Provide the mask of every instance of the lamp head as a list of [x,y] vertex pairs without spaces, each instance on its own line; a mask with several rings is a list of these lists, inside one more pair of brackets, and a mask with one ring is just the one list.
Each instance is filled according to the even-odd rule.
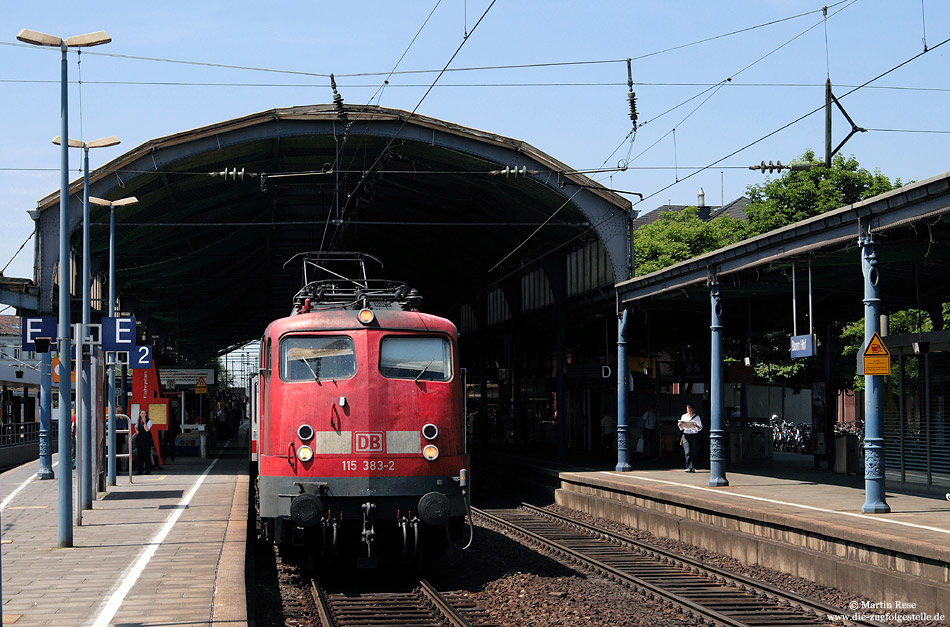
[[[79,148],[91,148],[108,147],[116,145],[120,143],[117,137],[113,136],[94,140],[88,142],[84,142],[70,138],[67,140],[68,147]],[[61,136],[56,136],[51,142],[57,145],[61,145]]]
[[111,37],[104,31],[100,31],[92,33],[70,37],[64,40],[62,38],[23,28],[17,36],[18,40],[28,44],[63,48],[65,52],[65,47],[87,47],[105,44],[111,42]]
[[25,43],[44,46],[59,47],[64,42],[61,38],[36,31],[24,29],[17,35],[17,39]]

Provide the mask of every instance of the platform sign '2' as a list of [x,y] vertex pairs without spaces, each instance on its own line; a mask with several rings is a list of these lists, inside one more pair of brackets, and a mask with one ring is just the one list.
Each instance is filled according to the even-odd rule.
[[130,352],[130,367],[133,369],[150,369],[152,366],[152,356],[153,352],[151,346],[136,346]]

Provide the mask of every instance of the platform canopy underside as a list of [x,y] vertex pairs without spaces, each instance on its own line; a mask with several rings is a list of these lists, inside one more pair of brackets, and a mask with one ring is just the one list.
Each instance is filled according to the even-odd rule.
[[[111,200],[135,195],[139,203],[116,210],[116,277],[122,310],[147,321],[147,339],[200,361],[259,337],[269,320],[288,314],[292,297],[301,286],[301,264],[287,261],[300,252],[322,250],[361,251],[379,258],[385,267],[368,269],[377,278],[401,280],[422,292],[425,311],[446,315],[503,280],[600,237],[617,278],[625,278],[628,267],[626,227],[631,204],[526,143],[402,111],[364,106],[317,105],[273,110],[149,141],[91,174],[90,195]],[[40,201],[37,219],[42,236],[37,262],[41,309],[52,310],[53,267],[58,258],[58,192]],[[108,268],[108,209],[93,207],[90,221],[93,267],[104,274]],[[80,250],[81,180],[71,186],[70,208],[73,250]]]

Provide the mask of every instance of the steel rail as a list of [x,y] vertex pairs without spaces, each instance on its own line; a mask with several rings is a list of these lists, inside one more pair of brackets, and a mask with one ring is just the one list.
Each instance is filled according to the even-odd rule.
[[450,602],[427,581],[420,579],[419,588],[403,593],[368,593],[347,594],[344,600],[327,594],[315,579],[310,579],[311,587],[321,627],[352,627],[368,625],[396,624],[418,626],[429,626],[474,627]]
[[[526,539],[527,543],[545,547],[566,561],[601,571],[614,581],[618,581],[649,597],[664,600],[668,606],[678,605],[684,612],[705,618],[716,624],[734,627],[746,627],[750,625],[804,624],[883,625],[879,623],[850,619],[854,613],[829,606],[817,606],[806,599],[800,600],[809,606],[804,608],[798,598],[792,598],[789,593],[751,580],[740,581],[730,572],[709,567],[695,560],[687,561],[678,555],[649,545],[626,547],[627,555],[617,551],[618,535],[535,508],[523,506],[521,510],[508,510],[509,516],[520,520],[512,520],[473,508],[473,512],[494,524]],[[537,532],[526,526],[534,523],[545,523],[556,528]],[[584,545],[576,549],[566,546],[568,542]],[[568,521],[573,530],[557,519]],[[623,544],[631,544],[630,539],[622,538]],[[581,535],[568,538],[566,532]],[[730,584],[736,588],[718,588]],[[635,558],[645,556],[650,561]]]
[[316,606],[318,616],[320,620],[321,627],[333,627],[333,622],[330,610],[325,594],[321,586],[312,577],[310,581],[311,589]]
[[439,592],[426,580],[420,580],[420,588],[424,597],[432,603],[438,611],[452,627],[472,627],[472,623],[465,619],[449,602],[443,595]]
[[718,612],[705,607],[675,593],[611,566],[605,563],[527,529],[513,522],[474,507],[471,512],[499,526],[510,530],[536,544],[547,548],[558,554],[566,556],[571,563],[590,565],[610,575],[612,579],[633,583],[638,591],[658,596],[713,621],[717,624],[733,627],[747,627],[746,624]]
[[[762,581],[707,564],[693,558],[662,548],[642,542],[624,535],[606,530],[523,502],[521,508],[535,515],[549,518],[567,526],[574,527],[593,535],[604,536],[613,542],[633,547],[641,551],[658,555],[683,564],[691,568],[707,572],[713,575],[721,582],[731,582],[751,590],[758,594],[773,597],[773,601],[788,601],[820,616],[854,614],[853,610],[847,610],[782,589]],[[849,620],[840,624],[865,625],[871,627],[888,627],[886,624],[874,621],[857,621]]]

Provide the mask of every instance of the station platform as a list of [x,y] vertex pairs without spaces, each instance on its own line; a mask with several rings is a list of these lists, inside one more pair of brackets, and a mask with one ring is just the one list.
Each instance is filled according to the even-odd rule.
[[950,615],[950,502],[938,497],[886,491],[890,514],[861,514],[865,500],[864,477],[837,474],[813,468],[813,457],[779,452],[772,461],[726,468],[729,486],[708,487],[709,469],[686,473],[682,467],[635,466],[632,472],[615,472],[604,464],[569,464],[505,455],[492,451],[489,464],[479,469],[479,460],[489,461],[485,455],[473,454],[473,487],[476,491],[480,474],[501,474],[509,485],[520,476],[533,485],[545,484],[555,503],[723,554],[750,565],[759,565],[863,597],[870,603],[908,603],[923,613]]
[[73,547],[58,549],[58,456],[53,455],[55,480],[36,480],[37,461],[0,474],[0,604],[3,627],[137,625],[210,625],[247,626],[245,555],[247,532],[248,466],[246,448],[235,441],[225,442],[206,459],[180,456],[149,475],[119,476],[116,485],[93,501],[93,508],[84,512],[82,526],[73,527]]

